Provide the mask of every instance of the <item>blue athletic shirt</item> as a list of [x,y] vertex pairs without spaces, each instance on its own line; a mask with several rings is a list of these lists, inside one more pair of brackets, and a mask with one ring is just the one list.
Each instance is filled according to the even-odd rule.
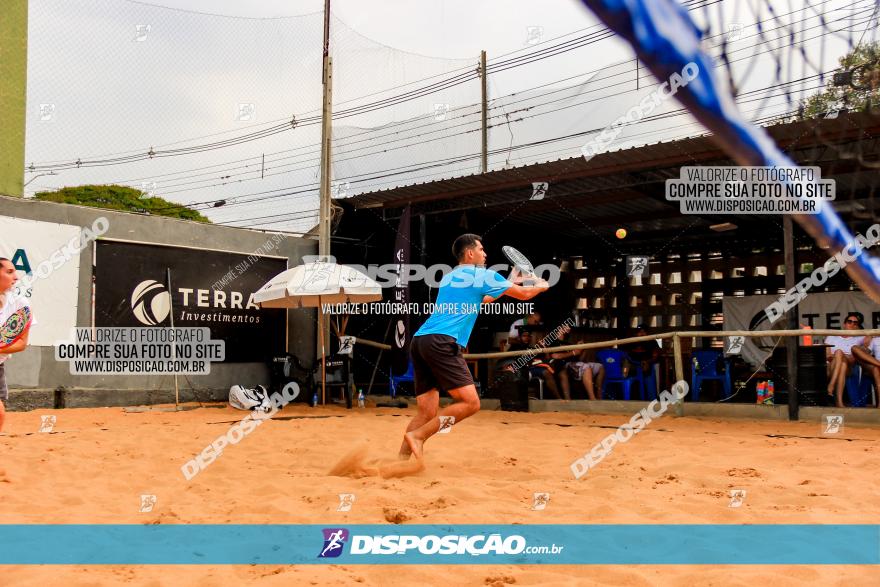
[[440,334],[452,336],[460,346],[466,347],[478,315],[483,296],[499,297],[507,291],[513,284],[495,271],[473,265],[459,265],[442,278],[432,314],[413,336]]

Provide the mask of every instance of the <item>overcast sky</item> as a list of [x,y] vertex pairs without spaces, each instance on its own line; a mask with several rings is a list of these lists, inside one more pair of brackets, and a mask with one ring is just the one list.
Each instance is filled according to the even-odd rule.
[[[295,115],[301,121],[320,114],[322,0],[156,0],[146,3],[123,0],[32,0],[30,4],[27,163],[74,161],[210,143],[268,128]],[[334,112],[381,99],[475,69],[481,49],[487,51],[490,63],[512,52],[518,56],[598,28],[595,18],[577,0],[420,0],[333,0]],[[25,192],[86,183],[117,183],[154,189],[156,194],[181,204],[226,200],[228,205],[208,212],[213,221],[294,231],[306,231],[313,225],[317,199],[319,125],[300,124],[296,129],[246,143],[187,155],[122,164],[61,170],[58,175],[35,177]],[[633,51],[615,38],[489,76],[490,148],[501,151],[490,159],[490,169],[578,155],[583,138],[521,150],[517,145],[605,126],[657,85],[643,70],[636,71]],[[478,153],[479,80],[471,81],[407,102],[334,122],[334,177],[348,194],[478,171],[478,159],[465,159],[436,168],[424,164]],[[756,37],[755,17],[740,0],[722,2],[723,22],[703,9],[692,13],[699,22],[714,19],[715,30],[739,19],[744,25],[742,40],[734,40],[729,49],[740,49],[741,65],[756,64],[745,85],[770,84],[775,77],[771,58],[746,59]],[[693,134],[699,130],[686,116],[627,130],[615,148]],[[808,8],[790,18],[818,17],[809,10],[822,5],[827,20],[851,14],[834,8],[872,10],[872,0],[774,1],[779,14]],[[848,43],[828,38],[823,52],[812,46],[808,71],[831,68]],[[788,110],[781,96],[763,104],[763,114]],[[802,73],[796,60],[782,78],[795,80]],[[449,111],[437,119],[436,104],[448,105]],[[657,112],[679,108],[673,101]],[[798,24],[805,39],[811,32]]]

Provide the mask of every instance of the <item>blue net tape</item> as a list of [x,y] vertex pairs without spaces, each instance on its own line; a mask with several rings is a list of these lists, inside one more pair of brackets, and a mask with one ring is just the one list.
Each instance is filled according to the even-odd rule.
[[[764,129],[756,126],[741,115],[731,94],[725,90],[714,74],[714,61],[700,48],[701,33],[684,8],[674,0],[583,0],[590,10],[612,30],[631,44],[642,62],[658,79],[667,80],[674,74],[680,75],[686,65],[695,64],[699,71],[697,77],[677,89],[676,97],[700,123],[713,133],[713,138],[739,165],[795,167],[795,163],[778,148]],[[828,246],[831,254],[854,242],[854,238],[830,204],[819,200],[817,215],[794,215],[795,220],[822,246]],[[846,266],[847,273],[874,301],[880,303],[880,261],[863,252]]]

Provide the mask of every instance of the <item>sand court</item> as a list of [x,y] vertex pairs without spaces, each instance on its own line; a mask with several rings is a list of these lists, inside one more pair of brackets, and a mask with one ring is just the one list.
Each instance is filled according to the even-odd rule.
[[[819,422],[771,422],[663,417],[611,453],[582,479],[574,479],[569,464],[629,418],[617,415],[485,411],[426,442],[425,464],[396,462],[401,433],[414,410],[317,408],[288,407],[224,452],[188,482],[180,468],[246,414],[229,408],[168,412],[127,413],[118,408],[54,410],[11,414],[0,440],[0,511],[3,524],[495,524],[875,524],[880,522],[880,492],[876,485],[880,461],[880,430],[850,425],[837,438],[822,437]],[[167,566],[4,567],[4,584],[86,584],[221,585],[233,580],[249,584],[416,584],[453,567],[397,566],[391,575],[383,566]],[[767,580],[783,585],[817,581],[868,585],[877,567],[839,566],[777,567],[635,566],[504,566],[454,566],[463,584],[563,585],[568,584],[686,584],[698,575],[721,584],[753,584]],[[338,511],[341,493],[356,496],[350,511]],[[52,432],[39,432],[43,415],[56,415]],[[535,493],[550,494],[544,510],[533,510]],[[745,490],[740,507],[731,507],[730,490]],[[143,496],[156,496],[150,511],[143,511]],[[784,545],[756,545],[777,550]]]

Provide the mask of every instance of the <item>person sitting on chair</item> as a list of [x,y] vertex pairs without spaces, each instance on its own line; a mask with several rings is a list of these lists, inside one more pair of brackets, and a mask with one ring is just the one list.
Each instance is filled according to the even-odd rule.
[[852,355],[859,363],[864,371],[870,373],[872,377],[877,405],[876,407],[880,408],[880,337],[873,337],[869,336],[864,338],[863,344],[852,347]]
[[[628,360],[637,365],[641,368],[643,373],[649,373],[652,368],[652,365],[658,361],[660,354],[660,348],[655,341],[641,341],[620,345],[620,349],[627,355]],[[647,336],[646,328],[644,324],[639,324],[635,336]]]
[[507,345],[511,345],[516,344],[519,340],[520,334],[524,331],[523,327],[540,325],[542,322],[541,314],[538,312],[534,312],[525,318],[521,318],[513,322],[509,330],[507,342]]
[[[559,380],[559,385],[562,389],[562,394],[566,400],[571,400],[569,373],[568,365],[577,360],[581,352],[576,350],[564,351],[550,352],[550,366]],[[550,349],[560,346],[566,346],[573,343],[566,340],[566,336],[571,330],[570,326],[563,324],[558,328],[559,337],[549,345]]]
[[[540,379],[552,394],[558,399],[563,399],[558,390],[554,377],[554,370],[547,361],[539,356],[535,356],[526,366],[532,378]],[[511,351],[532,349],[531,338],[531,332],[523,330],[518,340],[510,346],[509,350]]]
[[[836,401],[836,406],[840,408],[844,407],[843,400],[843,391],[845,387],[846,378],[850,375],[851,370],[857,359],[853,355],[853,348],[864,344],[865,336],[848,336],[844,335],[836,336],[832,335],[825,338],[826,350],[826,355],[828,366],[829,381],[827,391],[829,397],[834,397]],[[844,321],[843,330],[860,330],[862,323],[862,316],[854,312],[849,312]]]
[[604,365],[596,362],[591,362],[587,360],[588,350],[584,349],[579,355],[578,360],[568,363],[568,371],[582,382],[590,400],[596,400],[601,399],[602,389],[605,373]]

